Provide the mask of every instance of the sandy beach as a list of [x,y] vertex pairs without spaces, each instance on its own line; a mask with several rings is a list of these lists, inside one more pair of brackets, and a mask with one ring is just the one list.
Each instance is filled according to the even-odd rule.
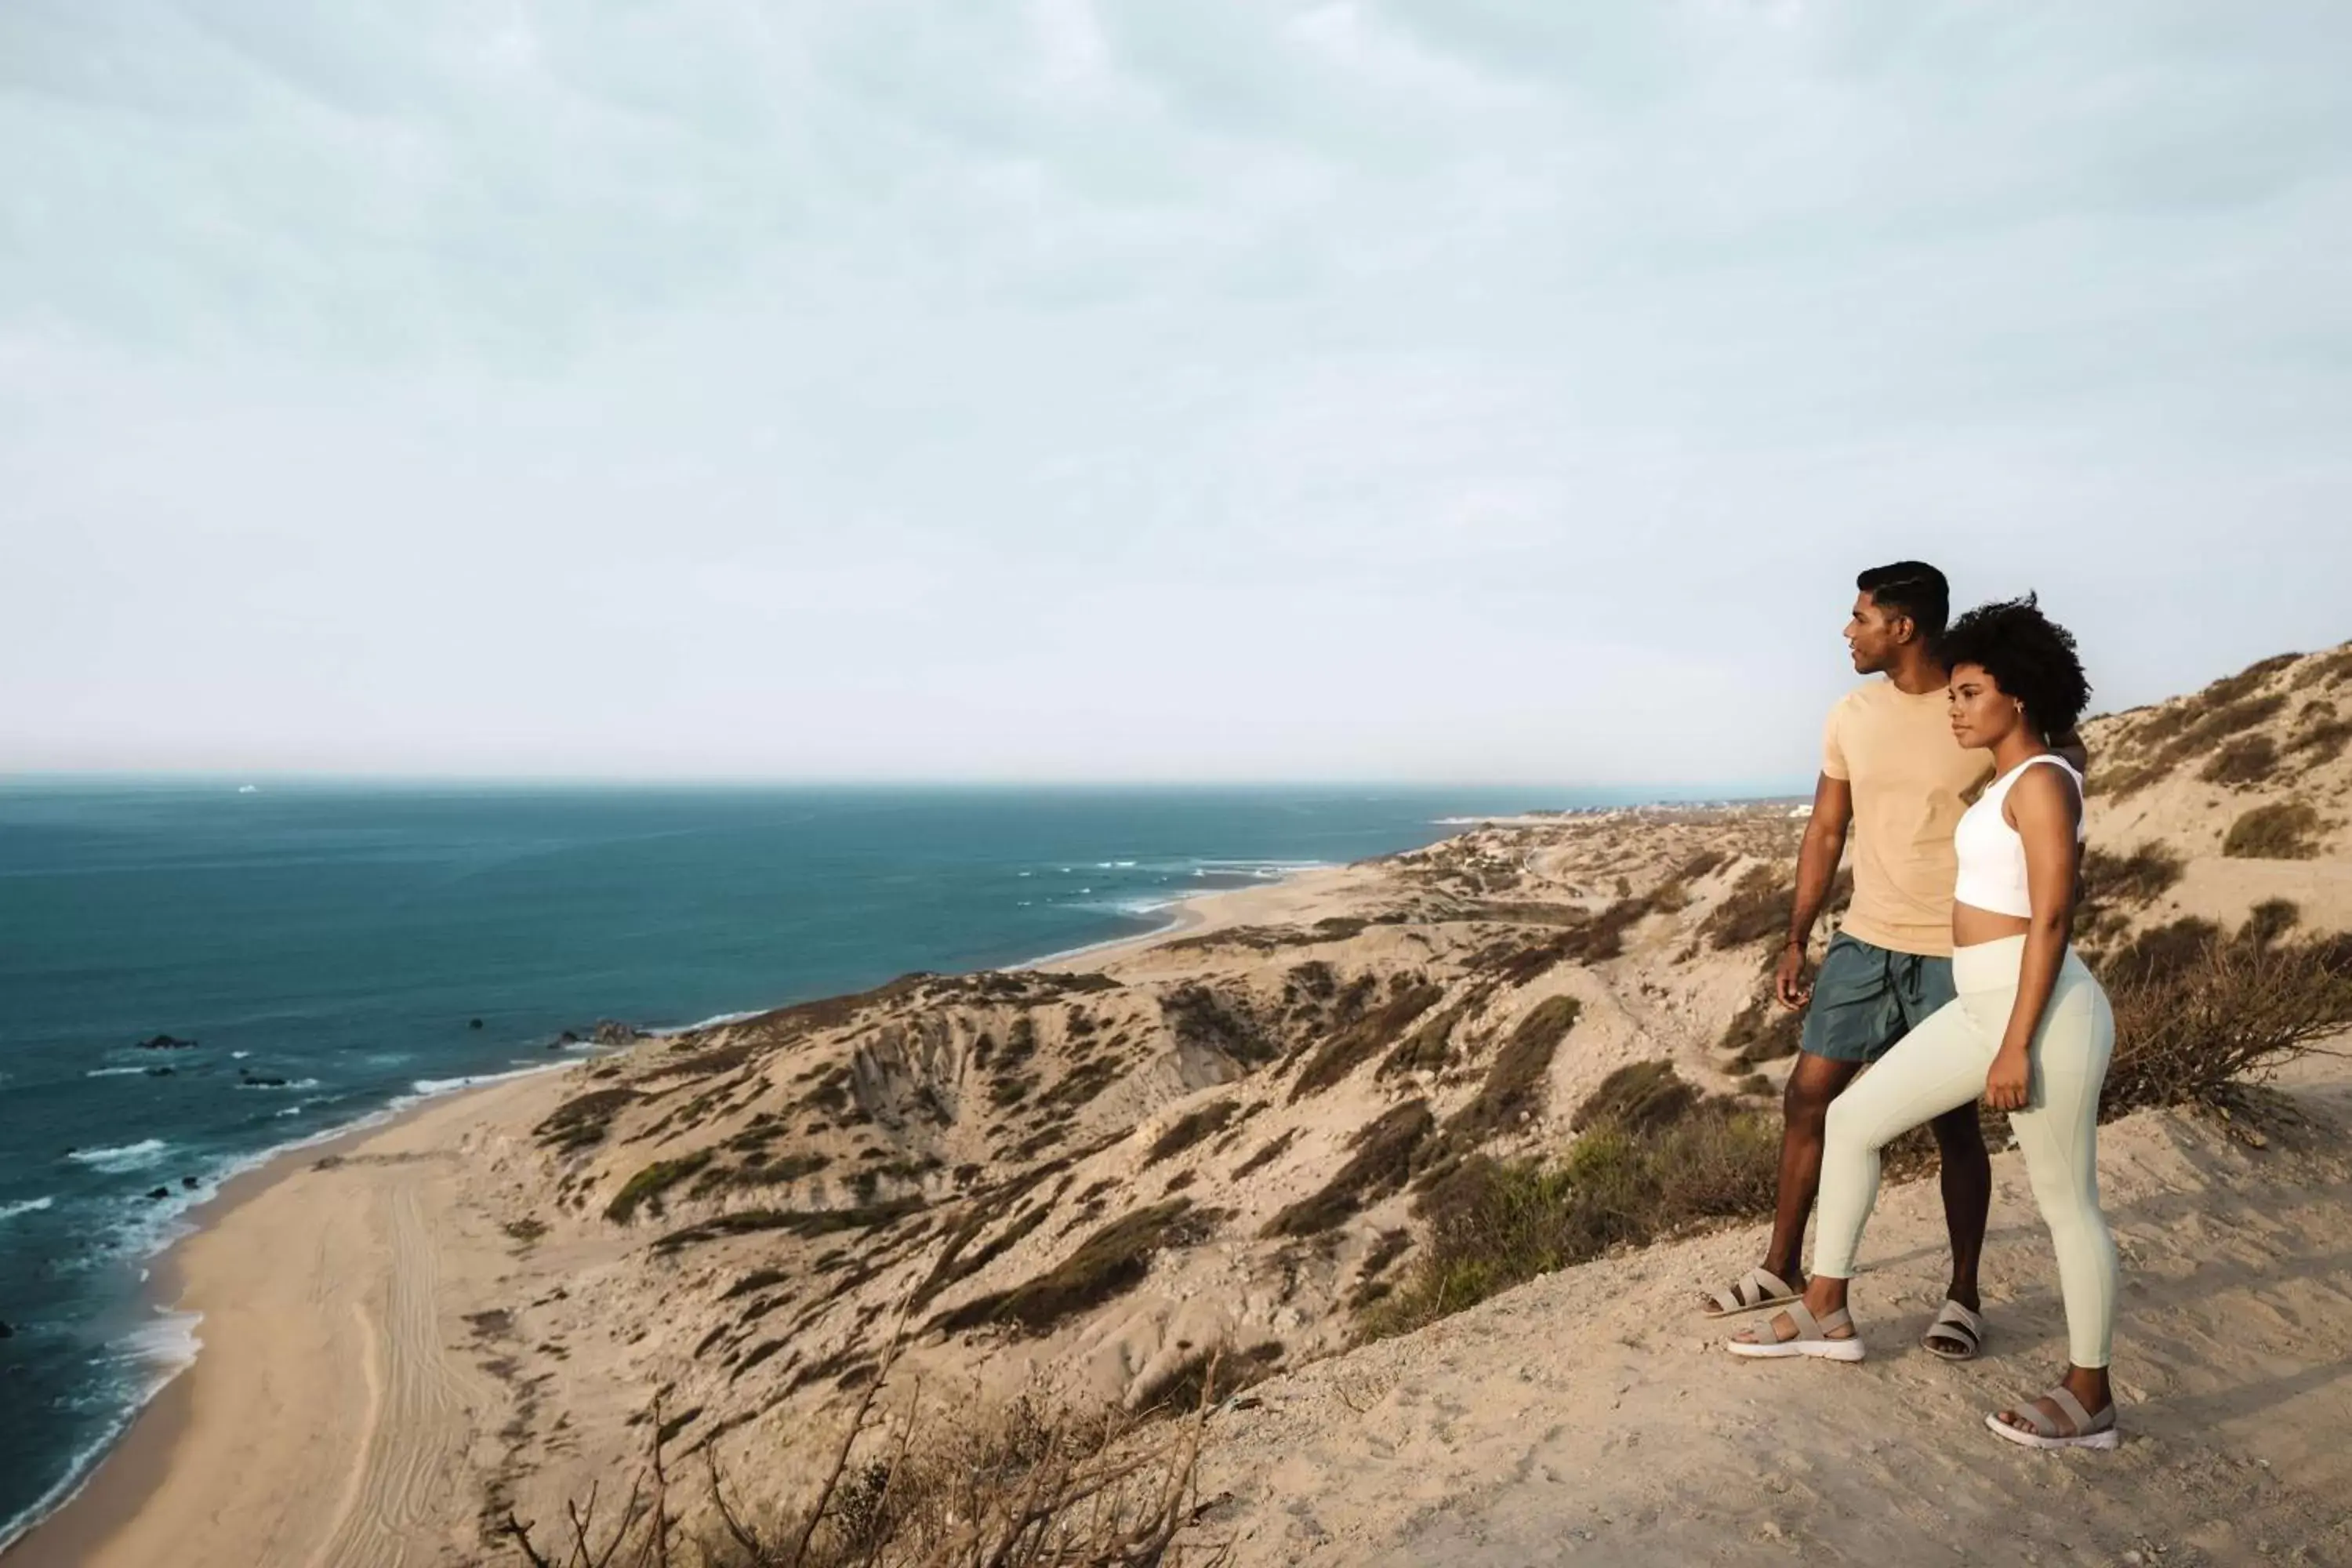
[[[479,1563],[482,1551],[472,1500],[492,1460],[476,1446],[504,1423],[515,1399],[510,1384],[486,1371],[467,1316],[510,1294],[532,1265],[530,1250],[500,1229],[490,1200],[505,1161],[530,1153],[525,1133],[572,1089],[577,1064],[455,1092],[412,1109],[387,1123],[283,1155],[230,1183],[190,1216],[199,1228],[158,1261],[156,1300],[202,1316],[196,1361],[156,1394],[74,1498],[3,1552],[8,1568],[246,1568]],[[1348,868],[1327,866],[1258,886],[1184,899],[1160,930],[1041,960],[1066,969],[1093,969],[1178,937],[1312,911]]]
[[230,1184],[167,1261],[181,1308],[203,1314],[198,1358],[152,1403],[79,1494],[5,1554],[10,1568],[246,1568],[476,1562],[469,1447],[500,1422],[509,1393],[465,1351],[464,1310],[516,1267],[513,1242],[496,1229],[478,1202],[483,1174],[498,1171],[510,1127],[528,1128],[565,1076],[551,1072],[458,1092],[341,1141],[290,1153]]

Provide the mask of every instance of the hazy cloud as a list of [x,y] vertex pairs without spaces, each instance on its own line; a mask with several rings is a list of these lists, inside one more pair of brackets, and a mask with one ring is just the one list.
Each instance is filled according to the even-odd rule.
[[16,0],[0,10],[0,557],[12,606],[0,766],[1082,777],[1329,776],[1741,781],[1805,775],[1853,570],[1902,553],[1942,560],[1969,598],[2034,585],[2082,637],[2105,699],[2138,701],[2278,649],[2350,636],[2352,305],[2336,275],[2352,229],[2352,107],[2337,79],[2352,19],[2335,5],[1669,4],[1629,10],[1510,0],[824,5],[353,4],[320,8]]

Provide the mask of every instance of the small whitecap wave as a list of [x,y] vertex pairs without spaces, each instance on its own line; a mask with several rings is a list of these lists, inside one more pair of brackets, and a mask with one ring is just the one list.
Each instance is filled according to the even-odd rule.
[[150,1138],[135,1143],[117,1147],[76,1151],[68,1156],[71,1160],[107,1173],[121,1173],[142,1169],[156,1163],[170,1146],[160,1139]]
[[232,1059],[242,1059],[250,1056],[250,1050],[232,1050],[229,1054]]
[[115,1067],[86,1070],[86,1078],[101,1078],[118,1076],[142,1076],[149,1070],[145,1067]]
[[53,1205],[53,1197],[46,1196],[7,1204],[0,1204],[0,1222],[21,1215],[47,1210]]
[[1132,868],[1139,863],[1135,860],[1127,859],[1125,860],[1118,860],[1109,863],[1114,868]]
[[393,1111],[404,1110],[423,1100],[468,1089],[503,1082],[561,1068],[561,1063],[535,1063],[508,1071],[441,1079],[417,1079],[413,1082],[410,1094],[396,1098],[387,1109]]
[[320,1088],[320,1081],[313,1077],[300,1079],[282,1082],[242,1081],[235,1086],[239,1089],[264,1091],[282,1091],[290,1092]]

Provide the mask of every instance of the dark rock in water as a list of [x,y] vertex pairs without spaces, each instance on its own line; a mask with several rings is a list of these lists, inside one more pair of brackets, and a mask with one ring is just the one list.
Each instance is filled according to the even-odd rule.
[[566,1029],[560,1034],[557,1043],[560,1046],[578,1043],[579,1037],[573,1030]]
[[601,1046],[613,1046],[626,1045],[645,1037],[646,1032],[628,1024],[605,1018],[598,1022],[593,1030],[593,1043]]
[[469,1020],[467,1026],[471,1030],[481,1030],[484,1026],[484,1020],[478,1016]]
[[242,1072],[240,1080],[243,1087],[264,1088],[276,1088],[286,1087],[289,1080],[282,1077],[253,1075]]
[[155,1066],[145,1069],[145,1076],[155,1077],[175,1076],[175,1069],[168,1066]]
[[0,1321],[0,1340],[4,1340],[13,1337],[16,1331],[10,1324],[4,1321]]
[[167,1199],[171,1194],[170,1188],[163,1186],[159,1186],[152,1189],[147,1194],[147,1197],[152,1200]]
[[184,1189],[194,1190],[199,1185],[198,1179],[192,1175],[184,1175],[181,1179],[181,1184]]
[[138,1043],[136,1048],[150,1050],[173,1050],[195,1048],[200,1043],[194,1039],[180,1039],[168,1034],[159,1034],[152,1038]]

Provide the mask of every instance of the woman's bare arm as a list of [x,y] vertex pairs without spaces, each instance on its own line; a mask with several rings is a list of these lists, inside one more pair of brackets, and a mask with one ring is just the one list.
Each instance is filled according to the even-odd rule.
[[2026,1107],[2031,1081],[2031,1047],[2064,957],[2074,900],[2079,855],[2076,833],[2082,805],[2072,781],[2052,767],[2028,767],[2010,789],[2003,813],[2021,835],[2025,849],[2031,912],[2017,993],[2003,1039],[1988,1076],[1986,1100],[1992,1108],[2008,1111]]

